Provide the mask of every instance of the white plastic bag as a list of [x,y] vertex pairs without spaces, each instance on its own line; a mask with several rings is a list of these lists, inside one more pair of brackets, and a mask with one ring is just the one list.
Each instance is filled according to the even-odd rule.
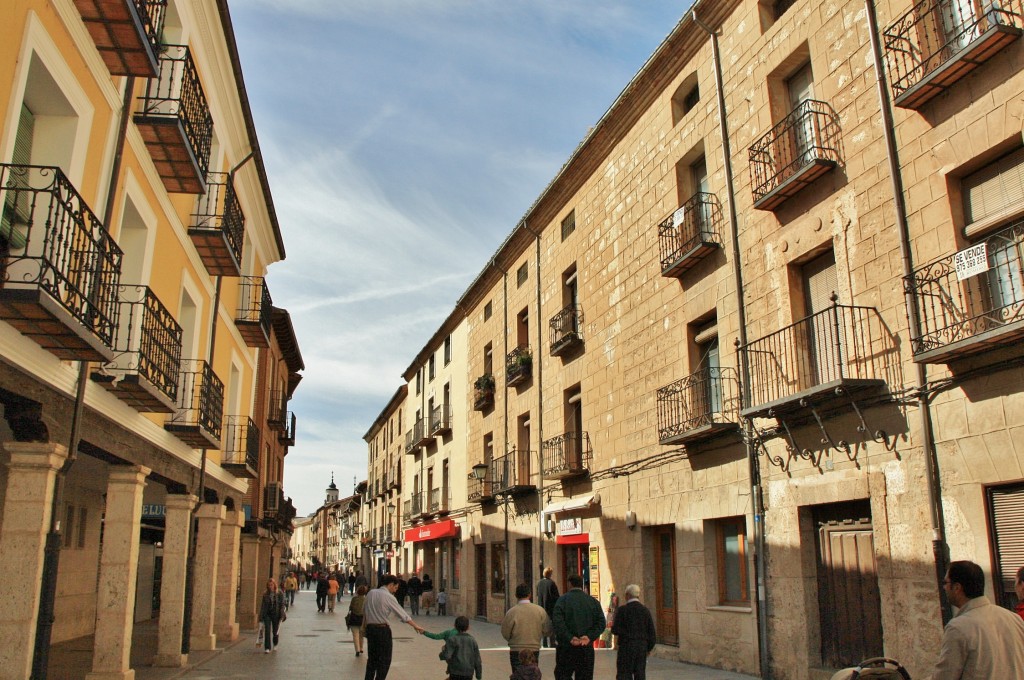
[[261,623],[258,629],[256,638],[255,642],[255,646],[257,649],[261,647],[263,643],[264,633],[264,625],[265,624]]

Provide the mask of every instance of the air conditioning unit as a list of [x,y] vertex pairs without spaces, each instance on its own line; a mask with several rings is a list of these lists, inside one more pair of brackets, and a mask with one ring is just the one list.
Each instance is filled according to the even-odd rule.
[[264,507],[265,514],[277,514],[280,510],[281,499],[283,495],[282,486],[280,482],[269,482],[266,487],[265,491],[266,495]]

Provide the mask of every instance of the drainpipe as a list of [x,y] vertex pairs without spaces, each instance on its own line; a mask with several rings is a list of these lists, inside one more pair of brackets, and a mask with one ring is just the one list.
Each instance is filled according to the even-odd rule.
[[[952,609],[942,586],[949,560],[945,533],[940,468],[934,438],[934,432],[929,396],[924,389],[927,384],[927,366],[914,361],[915,377],[920,397],[919,416],[927,479],[926,485],[932,534],[932,547],[937,591],[939,595],[943,626],[952,618]],[[877,77],[877,86],[894,201],[903,273],[905,280],[913,274],[913,262],[905,198],[888,85],[882,65],[883,59],[875,9],[872,0],[865,0],[872,54]],[[920,328],[914,297],[909,286],[904,285],[904,297],[910,333]]]
[[[509,585],[510,575],[509,571],[511,546],[509,544],[508,504],[510,497],[507,488],[503,500],[504,512],[504,611],[508,611],[510,607]],[[503,357],[500,366],[506,366],[508,351],[508,272],[503,270],[503,323],[507,325],[503,335]],[[504,417],[504,439],[505,447],[503,458],[508,455],[509,431],[509,408],[508,387],[506,383],[503,393]],[[491,467],[493,481],[493,471],[495,467],[493,463],[493,451]],[[497,380],[494,379],[495,389],[497,389]],[[505,464],[509,464],[506,459]]]
[[[748,463],[753,507],[756,598],[756,613],[758,632],[758,644],[759,664],[762,676],[770,680],[772,676],[769,654],[769,634],[767,616],[766,557],[766,523],[761,476],[758,456],[753,440],[752,426],[749,420],[744,420],[744,438]],[[741,348],[747,345],[745,301],[739,241],[739,230],[731,155],[731,148],[726,109],[718,33],[698,18],[695,5],[691,10],[692,20],[709,35],[712,45],[720,129],[723,151],[723,159],[729,208],[730,233],[734,280],[738,307],[737,311],[738,331],[737,343]],[[750,373],[745,354],[738,352],[741,380],[742,403],[750,403]]]
[[[51,504],[50,528],[45,541],[39,606],[37,613],[31,680],[45,680],[48,672],[49,651],[54,621],[55,602],[60,553],[62,542],[60,512],[63,501],[67,476],[77,457],[86,388],[90,371],[90,361],[80,361],[67,455],[66,459],[56,476]],[[126,76],[118,132],[104,209],[103,227],[108,228],[112,219],[114,203],[123,156],[135,81],[134,76]],[[91,301],[95,301],[96,289],[92,289]]]

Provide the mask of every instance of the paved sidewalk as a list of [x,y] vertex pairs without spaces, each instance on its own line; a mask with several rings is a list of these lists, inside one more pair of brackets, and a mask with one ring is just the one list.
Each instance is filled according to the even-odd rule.
[[[262,678],[306,680],[326,677],[360,680],[364,677],[366,656],[355,657],[351,636],[343,624],[349,598],[343,596],[333,615],[317,613],[313,591],[300,591],[287,621],[282,624],[279,649],[268,655],[256,646],[255,633],[243,633],[239,640],[210,658],[201,659],[193,668],[178,670],[168,676],[167,669],[136,668],[136,680],[168,680],[172,678],[199,680]],[[394,656],[388,680],[440,680],[445,677],[445,666],[437,657],[443,643],[417,635],[412,628],[399,622],[393,622]],[[509,677],[508,649],[497,625],[471,620],[470,631],[477,639],[482,651],[484,680],[504,680]],[[648,680],[750,680],[751,676],[652,658],[648,662]],[[615,650],[596,650],[595,678],[603,680],[614,678]],[[415,617],[418,623],[429,630],[438,632],[453,626],[454,617],[422,616]],[[554,678],[554,650],[542,650],[540,664],[545,679]]]

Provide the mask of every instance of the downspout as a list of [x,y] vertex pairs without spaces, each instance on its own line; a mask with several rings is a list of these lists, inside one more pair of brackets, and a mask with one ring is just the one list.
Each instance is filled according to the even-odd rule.
[[[60,509],[63,504],[67,476],[77,458],[86,389],[91,365],[89,361],[80,361],[67,455],[63,464],[56,476],[51,504],[50,529],[45,539],[40,598],[37,614],[31,680],[45,680],[48,672],[49,652],[53,628],[58,570],[61,546],[61,530]],[[118,187],[118,179],[122,163],[135,81],[135,77],[130,75],[125,78],[122,104],[118,132],[104,209],[103,225],[108,229],[113,217],[114,202]],[[95,286],[90,295],[91,301],[95,301]]]
[[[904,297],[910,334],[916,332],[920,327],[914,296],[906,281],[913,273],[913,263],[905,197],[888,86],[882,66],[883,60],[875,9],[872,0],[865,0],[872,54],[876,72],[882,122],[894,198],[894,206],[900,238],[899,242],[904,281]],[[943,625],[952,618],[952,609],[942,586],[949,559],[945,533],[940,468],[934,438],[934,430],[928,395],[925,390],[927,383],[927,365],[914,361],[917,388],[921,404],[919,411],[927,479],[927,489],[932,535],[932,548],[937,590],[939,594]]]
[[[509,572],[510,558],[508,506],[509,496],[507,488],[504,498],[504,585],[504,608],[506,612],[510,608],[509,583],[510,576]],[[500,366],[507,366],[508,348],[508,272],[503,270],[502,274],[503,288],[503,324],[506,326],[503,333],[503,358]],[[506,383],[503,393],[504,419],[504,450],[503,458],[508,455],[509,431],[509,408],[508,387]],[[494,379],[495,388],[497,391],[497,380]],[[492,451],[492,460],[491,469],[494,470]]]
[[[197,493],[197,502],[190,513],[189,529],[191,534],[186,572],[184,612],[182,627],[182,654],[190,653],[190,644],[193,585],[194,585],[194,566],[198,537],[195,524],[197,513],[205,501],[205,482],[208,454],[208,449],[202,448],[201,453],[200,470]],[[212,370],[217,334],[217,319],[219,312],[221,297],[223,276],[217,275],[215,283],[215,293],[211,316],[210,341],[207,360]],[[252,151],[230,169],[226,186],[233,187],[234,174],[249,160],[253,157]],[[273,561],[271,552],[271,566]]]
[[[763,677],[770,680],[772,676],[769,654],[769,634],[767,616],[766,557],[766,524],[761,476],[758,455],[754,444],[752,426],[749,420],[744,420],[744,443],[748,462],[753,509],[756,598],[755,612],[757,621],[759,666]],[[696,2],[691,11],[692,20],[709,35],[712,45],[718,108],[729,211],[731,249],[735,290],[737,299],[738,345],[743,348],[748,344],[741,253],[739,242],[739,229],[734,186],[734,175],[731,160],[731,148],[727,117],[718,33],[696,17]],[[750,403],[750,374],[746,356],[743,352],[738,352],[741,381],[741,403]]]

